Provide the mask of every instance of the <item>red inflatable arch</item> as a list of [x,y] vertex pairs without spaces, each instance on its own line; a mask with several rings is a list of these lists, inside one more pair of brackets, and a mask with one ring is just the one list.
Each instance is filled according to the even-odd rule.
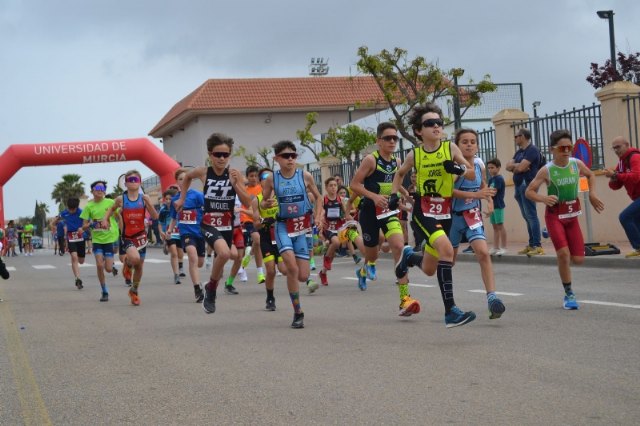
[[87,164],[130,161],[138,160],[142,162],[159,176],[162,188],[166,188],[175,182],[174,175],[175,170],[180,167],[178,163],[158,148],[148,138],[136,138],[132,139],[123,139],[87,142],[59,143],[31,144],[11,145],[0,157],[0,229],[4,229],[5,223],[4,215],[3,188],[13,175],[23,167],[34,166],[75,164]]

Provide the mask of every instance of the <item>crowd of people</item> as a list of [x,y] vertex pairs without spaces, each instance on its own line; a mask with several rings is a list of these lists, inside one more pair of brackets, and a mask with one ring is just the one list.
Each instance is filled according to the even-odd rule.
[[[57,235],[55,253],[69,252],[76,288],[83,289],[79,266],[90,252],[95,257],[101,303],[110,300],[106,276],[119,274],[113,263],[117,249],[132,306],[141,305],[140,291],[145,257],[152,235],[147,223],[170,257],[172,283],[181,284],[186,277],[182,264],[185,253],[195,300],[207,314],[215,313],[219,284],[228,295],[238,295],[234,279],[246,280],[246,269],[254,255],[257,283],[266,285],[265,311],[276,311],[274,291],[277,275],[284,275],[293,311],[292,328],[304,328],[301,287],[311,294],[330,283],[333,259],[348,252],[354,260],[358,289],[367,291],[368,282],[378,280],[377,261],[380,251],[393,253],[400,316],[407,317],[420,313],[421,305],[409,292],[409,270],[415,266],[428,276],[436,276],[444,308],[444,322],[447,328],[468,324],[476,318],[475,312],[462,310],[455,301],[453,271],[460,245],[466,241],[476,257],[485,289],[489,319],[499,319],[507,309],[497,294],[491,256],[507,253],[507,238],[504,224],[505,184],[499,159],[489,160],[486,165],[478,157],[478,134],[472,129],[459,129],[451,142],[443,140],[443,116],[439,106],[428,104],[414,108],[410,117],[411,129],[420,143],[402,161],[396,155],[398,128],[388,121],[377,126],[376,150],[365,157],[346,188],[340,175],[326,179],[322,196],[311,174],[298,167],[296,144],[285,140],[272,145],[278,170],[249,166],[244,173],[229,166],[234,144],[232,137],[216,132],[206,140],[209,166],[175,170],[176,184],[164,190],[159,212],[142,189],[140,172],[131,170],[124,174],[125,191],[114,199],[106,197],[107,182],[100,180],[89,185],[93,197],[82,210],[77,197],[66,200],[66,208],[50,225]],[[570,265],[583,263],[585,251],[578,218],[581,208],[578,196],[578,178],[585,175],[589,184],[589,201],[598,214],[604,207],[595,190],[595,175],[579,160],[571,158],[572,136],[567,130],[557,130],[550,135],[551,160],[547,162],[531,142],[531,134],[523,128],[515,136],[519,149],[505,169],[514,173],[515,196],[529,233],[528,246],[520,253],[530,256],[542,254],[536,203],[545,205],[545,223],[557,254],[560,280],[564,290],[563,308],[573,310],[580,308],[572,286]],[[621,159],[616,169],[606,169],[612,190],[625,187],[634,201],[619,217],[635,250],[629,257],[640,256],[640,231],[639,204],[640,158],[626,140],[617,137],[612,146]],[[10,221],[4,233],[9,246],[2,252],[14,257],[18,236],[32,233],[34,227],[19,229]],[[482,217],[488,217],[494,232],[492,248],[488,245]],[[323,257],[318,274],[320,285],[311,278],[316,253]],[[9,275],[0,259],[0,273],[5,280]],[[202,192],[192,188],[194,179],[202,182]],[[208,278],[201,279],[201,267],[211,270]],[[224,280],[225,265],[231,261],[231,269]],[[546,196],[538,192],[543,183],[547,188]],[[411,233],[414,245],[409,245]]]

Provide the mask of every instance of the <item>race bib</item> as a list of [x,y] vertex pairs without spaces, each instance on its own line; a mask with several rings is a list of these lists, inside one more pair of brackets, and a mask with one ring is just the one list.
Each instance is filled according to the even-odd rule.
[[387,209],[389,208],[382,208],[376,205],[375,208],[376,214],[376,218],[378,219],[382,219],[395,215],[399,213],[399,209],[391,210]]
[[102,222],[103,221],[97,220],[95,221],[93,221],[91,226],[94,232],[104,232],[110,230],[108,229],[103,227]]
[[67,234],[67,238],[68,242],[79,242],[84,240],[82,231],[69,231]]
[[232,212],[208,212],[204,213],[202,221],[203,224],[211,226],[215,228],[219,231],[228,231],[232,230]]
[[438,220],[448,219],[451,218],[451,199],[449,198],[438,197],[422,196],[421,199],[421,208],[424,216],[434,218]]
[[483,225],[482,219],[481,212],[479,208],[474,208],[467,210],[463,211],[463,216],[468,227],[472,230],[479,228]]
[[179,214],[179,223],[187,225],[197,224],[197,214],[196,210],[181,210]]
[[582,214],[581,207],[579,200],[575,199],[570,201],[560,202],[558,204],[558,219],[566,219],[578,216]]
[[180,239],[180,235],[179,232],[172,232],[170,235],[171,239]]
[[148,241],[146,233],[141,233],[131,238],[131,240],[136,248],[137,250],[141,250],[147,246]]
[[330,219],[336,219],[340,218],[341,211],[340,207],[331,207],[327,209],[327,218]]
[[307,213],[305,215],[293,218],[287,218],[285,223],[287,231],[289,237],[294,237],[305,234],[310,231],[311,227],[311,215]]

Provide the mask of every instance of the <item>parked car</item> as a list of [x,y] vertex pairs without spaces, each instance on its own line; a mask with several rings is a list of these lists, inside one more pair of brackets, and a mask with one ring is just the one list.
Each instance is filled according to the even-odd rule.
[[31,241],[32,243],[32,247],[35,249],[43,248],[43,241],[42,237],[38,236],[33,236]]

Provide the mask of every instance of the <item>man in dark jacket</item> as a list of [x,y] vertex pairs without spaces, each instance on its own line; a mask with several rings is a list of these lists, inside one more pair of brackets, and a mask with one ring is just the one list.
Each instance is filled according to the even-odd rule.
[[640,150],[631,147],[629,141],[622,137],[616,137],[612,142],[612,148],[619,158],[619,162],[615,168],[609,168],[604,170],[605,175],[610,178],[609,187],[614,190],[624,187],[633,202],[621,212],[619,218],[621,224],[625,231],[631,245],[634,250],[626,255],[627,258],[640,258]]

